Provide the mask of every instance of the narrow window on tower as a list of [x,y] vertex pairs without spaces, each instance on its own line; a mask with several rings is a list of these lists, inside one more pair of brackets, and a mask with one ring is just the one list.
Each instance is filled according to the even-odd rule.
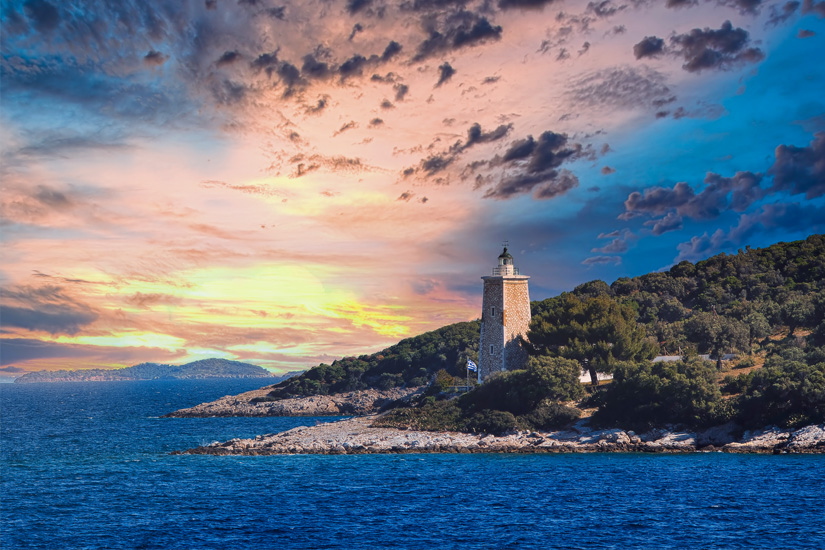
[[491,309],[491,314],[494,318],[495,316],[495,306],[492,306]]
[[490,354],[493,354],[494,350],[494,346],[492,345],[490,345]]

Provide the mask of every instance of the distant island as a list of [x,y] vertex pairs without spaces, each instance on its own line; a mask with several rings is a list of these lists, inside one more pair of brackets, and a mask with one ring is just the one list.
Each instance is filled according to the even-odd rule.
[[[161,364],[148,362],[120,369],[98,369],[43,371],[32,372],[15,379],[14,383],[70,382],[155,380],[186,379],[239,378],[270,378],[274,375],[258,365],[216,358],[211,358],[180,365]],[[283,380],[289,376],[281,376]]]

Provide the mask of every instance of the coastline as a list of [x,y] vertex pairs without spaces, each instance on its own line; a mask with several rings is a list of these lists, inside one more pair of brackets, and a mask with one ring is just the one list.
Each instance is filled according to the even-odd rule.
[[233,455],[362,454],[445,453],[599,453],[607,452],[676,453],[711,452],[777,454],[792,453],[825,454],[825,424],[808,426],[795,430],[782,429],[773,427],[745,432],[738,439],[734,434],[736,427],[732,425],[718,426],[702,432],[672,431],[659,429],[640,434],[619,429],[593,429],[586,426],[586,420],[580,421],[565,430],[553,432],[518,432],[499,436],[449,432],[436,432],[372,427],[375,414],[312,426],[294,428],[281,433],[260,435],[250,439],[234,439],[172,453],[179,454]]
[[374,390],[363,390],[338,394],[301,397],[259,402],[254,400],[266,397],[274,386],[266,387],[235,395],[225,396],[217,400],[174,411],[163,416],[165,418],[241,417],[302,416],[317,416],[364,415],[376,413],[385,405],[393,401],[409,398],[423,391],[424,387],[417,387],[404,389],[396,388],[384,391]]

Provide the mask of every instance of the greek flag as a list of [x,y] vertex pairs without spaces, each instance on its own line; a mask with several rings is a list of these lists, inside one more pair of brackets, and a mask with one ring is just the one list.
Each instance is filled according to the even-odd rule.
[[468,370],[473,372],[477,372],[478,368],[477,366],[472,360],[468,359],[467,362],[467,368]]

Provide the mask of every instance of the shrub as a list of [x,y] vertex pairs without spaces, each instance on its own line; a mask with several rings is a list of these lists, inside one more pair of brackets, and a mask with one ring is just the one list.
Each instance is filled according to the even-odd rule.
[[465,424],[466,430],[475,433],[479,432],[497,435],[501,435],[517,428],[517,424],[515,416],[510,412],[495,410],[486,410],[481,412],[473,414]]
[[721,394],[715,378],[716,370],[711,363],[699,360],[647,363],[637,365],[623,364],[617,366],[613,382],[595,395],[594,399],[600,407],[593,417],[595,422],[603,425],[610,423],[642,431],[652,427],[670,424],[680,424],[689,427],[701,427],[711,425],[717,421],[716,415],[720,410]]
[[764,368],[752,372],[747,375],[746,386],[738,401],[738,409],[737,420],[747,427],[760,427],[771,424],[792,427],[808,424],[825,422],[825,361],[811,365],[777,356],[768,359]]
[[547,431],[561,428],[579,419],[582,413],[577,409],[558,403],[549,403],[537,408],[529,414],[518,417],[519,424],[527,429],[542,431]]

